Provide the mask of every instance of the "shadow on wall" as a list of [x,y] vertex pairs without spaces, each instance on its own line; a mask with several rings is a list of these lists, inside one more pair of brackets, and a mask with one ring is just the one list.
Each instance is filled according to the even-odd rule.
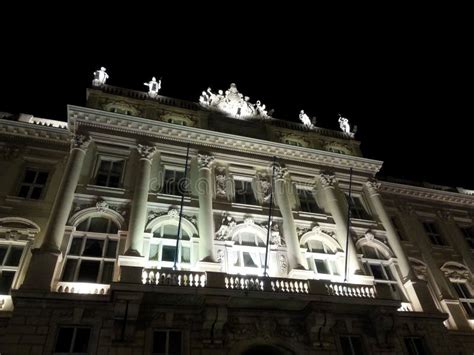
[[250,347],[241,353],[243,355],[294,355],[295,353],[291,351],[278,346],[270,345],[255,345]]

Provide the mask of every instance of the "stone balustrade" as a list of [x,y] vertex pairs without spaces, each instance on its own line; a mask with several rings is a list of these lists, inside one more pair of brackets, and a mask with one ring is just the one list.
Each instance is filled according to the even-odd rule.
[[355,297],[360,298],[376,298],[377,293],[375,286],[363,285],[346,284],[342,283],[336,283],[326,282],[325,285],[328,295],[335,296]]
[[206,273],[202,272],[182,271],[170,271],[150,269],[144,269],[142,273],[142,283],[144,284],[165,286],[166,285],[172,286],[195,287],[206,287]]
[[106,295],[109,293],[110,285],[106,284],[87,283],[75,282],[67,282],[59,281],[54,288],[55,291],[59,293],[85,294]]

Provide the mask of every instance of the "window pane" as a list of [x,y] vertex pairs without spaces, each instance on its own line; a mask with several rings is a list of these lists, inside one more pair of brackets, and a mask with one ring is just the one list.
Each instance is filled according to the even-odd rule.
[[30,188],[28,185],[23,185],[23,187],[22,185],[18,194],[19,197],[27,198],[28,196],[28,195]]
[[89,340],[90,334],[90,328],[77,328],[76,331],[76,335],[73,348],[73,352],[82,353],[87,353],[88,349]]
[[169,343],[168,354],[171,355],[180,355],[181,353],[181,332],[177,331],[170,331],[169,334]]
[[175,251],[175,247],[173,246],[163,246],[162,249],[162,261],[174,261]]
[[13,246],[12,248],[11,246],[10,252],[4,264],[4,265],[9,266],[18,266],[22,255],[23,249],[23,247]]
[[23,181],[25,183],[34,183],[37,172],[34,170],[30,169],[26,169],[25,174]]
[[101,283],[105,284],[109,284],[111,283],[113,278],[114,262],[104,262],[102,275],[101,282]]
[[330,274],[330,273],[327,266],[326,261],[322,260],[315,259],[316,269],[317,267],[317,272],[323,274]]
[[1,246],[0,244],[0,265],[4,264],[3,263],[4,258],[6,254],[6,252],[8,248],[7,246]]
[[69,328],[60,328],[57,335],[56,343],[54,351],[57,352],[62,352],[69,353],[71,349],[72,341],[74,330],[74,328],[67,327]]
[[107,181],[108,176],[102,173],[98,173],[96,177],[96,181],[95,184],[99,186],[107,186]]
[[109,178],[109,180],[107,186],[110,187],[119,187],[120,181],[120,176],[116,175],[111,175]]
[[85,245],[84,250],[82,254],[83,256],[100,257],[102,256],[104,240],[91,239],[87,239]]
[[82,238],[73,238],[69,252],[69,255],[80,255],[81,250]]
[[159,245],[155,244],[152,244],[150,245],[149,260],[158,261],[159,251]]
[[10,289],[14,279],[15,273],[14,271],[2,271],[0,274],[0,294],[4,295],[9,294]]
[[111,220],[109,224],[109,227],[107,233],[112,234],[117,234],[119,229],[118,225]]
[[384,280],[386,279],[382,269],[382,266],[380,265],[369,264],[369,266],[375,279]]
[[74,280],[74,276],[78,260],[74,259],[67,259],[62,278],[62,281],[71,282],[75,281]]
[[42,189],[41,187],[34,187],[31,194],[30,198],[33,199],[39,199],[41,197]]
[[350,337],[352,343],[353,353],[356,355],[362,355],[366,353],[363,350],[361,338],[353,336],[354,337]]
[[106,254],[105,256],[108,258],[115,258],[116,256],[117,250],[117,246],[118,242],[115,240],[108,240],[108,244]]
[[163,226],[163,238],[172,239],[176,239],[178,230],[178,227],[174,225],[168,224],[167,224]]
[[96,283],[99,270],[100,262],[98,261],[82,260],[80,266],[79,274],[77,280],[79,282],[89,282]]
[[153,335],[153,353],[156,354],[165,354],[166,352],[166,332],[164,331],[155,331]]
[[99,217],[94,217],[92,218],[91,219],[90,226],[88,231],[98,233],[107,233],[109,220],[105,218]]
[[115,161],[114,163],[113,161],[111,172],[117,175],[121,175],[124,163],[124,161]]
[[110,169],[111,162],[106,160],[101,160],[100,164],[99,171],[108,174],[108,173]]
[[88,231],[88,227],[90,219],[89,218],[85,220],[80,223],[76,228],[77,231],[83,231],[87,232]]
[[39,172],[37,176],[36,181],[35,183],[40,185],[44,185],[45,184],[47,180],[48,174],[47,172]]
[[186,263],[190,262],[190,248],[188,247],[182,247],[181,250],[181,262],[186,262]]
[[257,266],[254,262],[249,252],[243,252],[243,258],[244,266],[249,267],[257,267]]
[[340,339],[341,343],[342,351],[344,355],[353,355],[352,349],[349,338],[347,337],[341,337]]

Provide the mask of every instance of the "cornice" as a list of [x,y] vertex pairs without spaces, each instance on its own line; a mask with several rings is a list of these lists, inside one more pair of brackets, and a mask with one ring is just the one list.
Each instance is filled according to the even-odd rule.
[[440,202],[469,206],[474,207],[474,196],[460,194],[460,193],[451,192],[429,189],[429,188],[413,186],[381,181],[380,192],[396,195],[408,197],[421,200],[439,201]]
[[32,139],[52,143],[69,145],[71,135],[69,131],[63,128],[40,125],[32,123],[27,123],[15,121],[0,119],[0,134],[7,135],[7,136],[25,139]]
[[170,123],[125,115],[93,109],[69,105],[68,110],[68,120],[70,128],[77,132],[82,127],[87,128],[96,128],[114,132],[118,132],[183,143],[189,143],[204,147],[236,151],[249,154],[270,157],[275,156],[284,159],[339,168],[352,168],[357,171],[374,175],[380,170],[383,162],[369,159],[351,156],[344,156],[334,153],[301,147],[290,147],[286,144],[252,138],[207,130],[193,127],[179,126]]

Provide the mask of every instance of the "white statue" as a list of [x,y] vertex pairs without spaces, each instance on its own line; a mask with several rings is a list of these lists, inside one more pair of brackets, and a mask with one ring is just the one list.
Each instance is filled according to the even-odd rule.
[[301,110],[299,116],[300,121],[306,126],[311,128],[313,125],[310,119],[306,113],[305,114],[304,110]]
[[100,70],[95,71],[94,74],[94,80],[92,81],[92,85],[98,87],[105,85],[106,81],[109,77],[109,76],[106,72],[106,68],[102,67],[101,66]]
[[229,215],[223,212],[223,216],[220,228],[219,229],[216,233],[216,239],[219,240],[227,240],[229,237],[229,233],[236,225],[234,218]]
[[144,83],[144,85],[149,87],[149,89],[148,94],[150,98],[156,98],[158,95],[158,93],[161,88],[161,80],[160,80],[157,82],[155,77],[153,77],[151,81],[147,83]]
[[338,121],[340,125],[340,129],[344,132],[349,134],[351,133],[350,129],[350,125],[348,119],[339,114],[339,119]]

